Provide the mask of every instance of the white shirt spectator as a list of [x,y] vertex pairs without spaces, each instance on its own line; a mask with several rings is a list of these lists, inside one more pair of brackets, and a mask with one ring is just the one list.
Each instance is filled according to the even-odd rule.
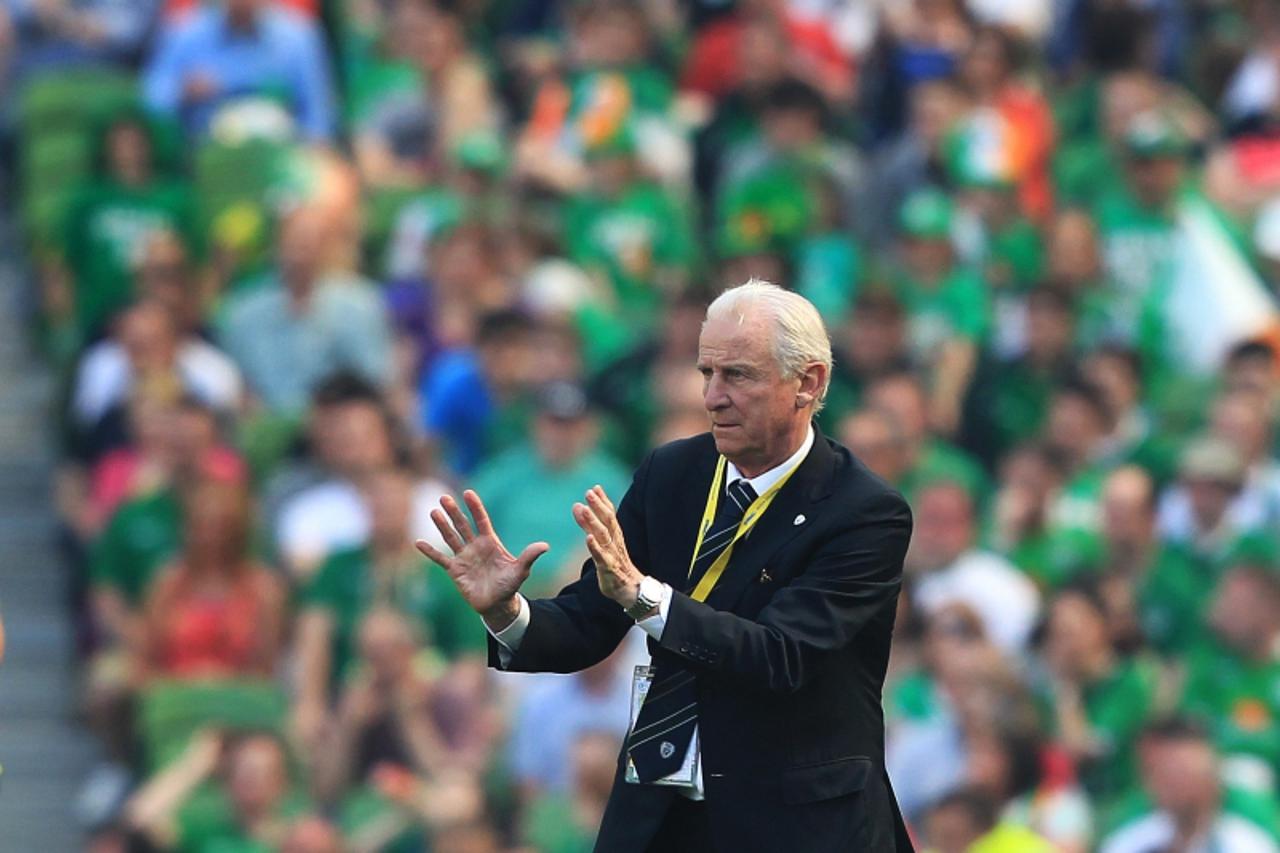
[[[1238,815],[1220,814],[1208,834],[1186,849],[1186,853],[1275,853],[1279,849],[1271,836],[1261,828]],[[1126,824],[1105,838],[1099,848],[1100,853],[1146,853],[1153,851],[1170,849],[1175,839],[1175,826],[1171,817],[1162,811],[1141,817]]]
[[916,600],[927,613],[933,613],[950,604],[961,604],[970,608],[982,621],[986,635],[1006,654],[1013,655],[1023,650],[1036,623],[1040,607],[1040,596],[1032,581],[1008,560],[992,552],[970,550],[944,568],[927,574],[921,578],[916,589]]
[[[370,519],[368,509],[359,490],[349,481],[332,480],[304,490],[285,504],[281,511],[276,537],[277,550],[290,569],[306,574],[314,569],[334,551],[358,546],[367,540],[370,532]],[[440,549],[447,548],[430,517],[430,512],[439,505],[440,498],[450,491],[439,481],[428,479],[419,482],[414,489],[410,523],[412,537],[425,539]]]
[[[115,341],[106,339],[87,350],[78,370],[72,401],[72,414],[78,422],[88,425],[94,424],[115,406],[127,398],[134,381],[132,366],[123,346]],[[243,382],[240,372],[231,358],[211,344],[198,338],[190,338],[179,346],[174,366],[185,390],[213,408],[222,411],[233,411],[239,406],[243,392]]]

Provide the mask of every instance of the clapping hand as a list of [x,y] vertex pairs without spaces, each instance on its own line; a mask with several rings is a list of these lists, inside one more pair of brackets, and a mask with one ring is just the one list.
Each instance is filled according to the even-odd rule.
[[615,508],[601,486],[597,485],[586,493],[586,503],[575,503],[573,509],[574,519],[587,535],[586,544],[595,564],[597,579],[602,594],[626,608],[635,604],[639,591],[639,584],[643,575],[630,559],[622,530],[618,521]]
[[421,553],[445,569],[469,605],[482,616],[492,630],[500,630],[511,624],[520,611],[516,593],[529,575],[534,561],[550,549],[546,542],[533,542],[517,556],[513,555],[498,538],[480,497],[473,490],[466,490],[462,496],[477,524],[474,531],[458,503],[449,495],[441,499],[441,509],[432,510],[431,518],[454,555],[449,557],[424,540],[419,540],[414,544]]

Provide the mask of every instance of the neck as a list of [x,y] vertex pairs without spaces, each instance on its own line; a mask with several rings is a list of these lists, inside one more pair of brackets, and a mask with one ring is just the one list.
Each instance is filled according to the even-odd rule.
[[797,452],[804,443],[809,429],[809,421],[805,420],[797,432],[792,435],[782,448],[766,457],[740,460],[732,460],[739,471],[746,479],[752,479],[780,465]]

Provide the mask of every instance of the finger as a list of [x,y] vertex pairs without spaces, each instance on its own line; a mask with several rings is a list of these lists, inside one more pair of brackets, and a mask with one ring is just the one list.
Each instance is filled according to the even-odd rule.
[[449,548],[456,554],[463,549],[464,543],[443,512],[439,509],[433,509],[430,514],[431,519]]
[[622,540],[622,532],[614,508],[601,487],[597,485],[586,493],[588,502],[594,512],[606,529],[610,540]]
[[540,557],[551,549],[549,544],[545,542],[540,541],[532,543],[525,548],[517,558],[517,563],[521,565],[527,575],[532,568],[533,563]]
[[441,500],[441,505],[449,517],[458,533],[464,542],[470,542],[474,537],[474,533],[469,522],[461,508],[453,497],[446,494]]
[[486,509],[478,494],[473,490],[464,490],[463,498],[475,522],[477,532],[481,535],[494,535],[494,529]]
[[590,536],[594,536],[602,546],[607,545],[609,541],[609,534],[608,530],[592,510],[580,503],[574,503],[574,510],[575,519],[582,530]]
[[612,501],[609,498],[601,485],[598,484],[593,487],[593,491],[597,493],[609,511],[616,514],[616,508]]
[[425,540],[420,539],[415,542],[416,549],[426,557],[439,565],[447,571],[450,567],[452,559],[446,556]]

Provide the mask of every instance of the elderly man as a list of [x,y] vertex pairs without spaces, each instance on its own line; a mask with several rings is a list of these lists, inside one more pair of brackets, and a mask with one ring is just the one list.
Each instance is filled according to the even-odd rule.
[[529,602],[518,591],[548,544],[536,541],[516,556],[503,547],[476,492],[463,494],[476,528],[451,497],[433,515],[453,555],[419,541],[421,552],[444,567],[490,630],[490,664],[509,670],[571,672],[595,665],[614,650],[634,621],[648,634],[653,661],[652,681],[637,675],[637,686],[647,691],[621,755],[596,847],[609,852],[911,850],[884,768],[884,733],[880,698],[912,515],[903,499],[811,423],[825,396],[831,365],[830,342],[814,307],[798,295],[755,280],[724,293],[709,307],[697,354],[712,432],[660,446],[642,463],[618,509],[599,486],[571,509],[591,555],[580,578],[552,599]]

